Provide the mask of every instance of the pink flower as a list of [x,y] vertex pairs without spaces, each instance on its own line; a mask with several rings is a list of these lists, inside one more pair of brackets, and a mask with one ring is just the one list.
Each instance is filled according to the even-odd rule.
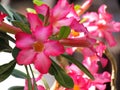
[[99,9],[98,8],[98,13],[94,12],[86,13],[87,14],[83,15],[84,16],[82,17],[87,19],[87,22],[84,23],[84,24],[90,33],[90,36],[94,36],[95,38],[99,37],[101,38],[105,38],[107,42],[108,42],[110,46],[112,46],[116,45],[116,41],[115,41],[113,36],[112,33],[113,32],[119,32],[120,30],[120,23],[118,22],[113,21],[112,19],[112,15],[106,12],[106,10],[107,6],[105,5],[101,5]]
[[66,1],[68,0],[58,0],[57,4],[50,10],[50,16],[49,21],[53,26],[54,31],[52,32],[57,33],[58,32],[60,27],[63,26],[69,26],[76,31],[81,32],[79,31],[86,32],[87,31],[85,27],[81,24],[79,22],[80,19],[78,15],[77,16],[75,9],[74,11],[74,7],[73,4],[70,4]]
[[79,70],[77,66],[76,68],[76,66],[72,64],[72,65],[67,67],[68,73],[71,77],[73,79],[74,83],[75,84],[73,89],[65,89],[64,87],[64,90],[88,90],[92,87],[95,87],[100,90],[105,90],[106,86],[105,82],[106,84],[106,82],[110,82],[111,79],[109,78],[111,78],[109,73],[108,72],[104,72],[99,74],[96,72],[99,70],[96,70],[94,71],[95,67],[96,68],[94,64],[93,67],[94,68],[89,68],[91,67],[87,68],[90,70],[90,69],[94,69],[90,71],[93,71],[93,73],[92,73],[95,79],[96,80],[92,80],[85,76],[85,75],[80,69]]
[[5,13],[1,12],[0,13],[0,24],[7,15]]
[[18,55],[17,58],[17,63],[20,64],[26,65],[30,64],[34,64],[35,68],[40,72],[43,73],[43,74],[48,72],[49,68],[51,65],[51,61],[49,57],[50,56],[57,56],[63,53],[64,53],[64,47],[57,41],[49,40],[50,35],[51,37],[52,31],[52,27],[50,26],[45,27],[41,26],[38,26],[32,34],[28,34],[23,32],[19,33],[16,34],[16,47],[21,49],[21,50]]

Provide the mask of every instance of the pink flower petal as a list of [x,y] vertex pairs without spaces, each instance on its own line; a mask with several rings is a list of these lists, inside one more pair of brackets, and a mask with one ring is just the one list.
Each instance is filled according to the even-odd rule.
[[64,48],[59,42],[55,41],[47,41],[49,42],[45,43],[45,53],[48,55],[56,56],[61,54],[64,53]]
[[115,46],[116,44],[116,42],[112,34],[113,33],[107,32],[103,32],[104,36],[105,40],[106,39],[110,46]]
[[37,14],[29,13],[27,13],[27,17],[30,24],[31,30],[34,31],[36,30],[34,29],[38,26],[41,26],[42,24],[42,22],[39,18]]
[[40,27],[42,26],[37,27],[34,33],[33,33],[36,39],[40,41],[44,41],[48,39],[52,33],[52,26],[50,25],[46,27]]
[[48,73],[48,71],[51,65],[51,61],[48,56],[47,56],[42,52],[38,54],[37,54],[35,59],[34,62],[35,67],[39,72],[43,74]]
[[83,32],[87,33],[88,32],[87,29],[82,25],[84,24],[80,24],[79,21],[78,21],[74,19],[71,23],[70,27],[73,29],[77,32]]
[[34,5],[35,9],[38,14],[42,14],[42,15],[46,16],[49,10],[49,8],[46,4],[42,4],[41,6]]
[[36,53],[31,49],[25,49],[21,51],[20,51],[17,57],[17,62],[18,64],[22,64],[27,65],[32,64],[33,61]]
[[28,33],[19,32],[21,33],[17,33],[15,36],[16,40],[16,47],[21,48],[19,49],[24,49],[31,48],[33,43],[34,43],[35,40],[33,39],[31,34],[26,34]]
[[57,4],[55,6],[51,11],[52,15],[58,19],[63,19],[61,18],[67,17],[65,16],[69,13],[70,9],[71,6],[68,4],[67,0],[58,0]]

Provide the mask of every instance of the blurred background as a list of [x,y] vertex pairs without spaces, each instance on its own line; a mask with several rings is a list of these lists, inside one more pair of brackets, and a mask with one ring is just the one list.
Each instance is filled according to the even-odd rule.
[[[97,11],[97,10],[101,4],[105,4],[109,7],[107,7],[107,11],[112,14],[113,14],[113,17],[115,21],[120,21],[120,0],[93,0],[93,4],[92,5],[89,9],[88,11]],[[33,8],[33,5],[32,0],[0,0],[1,4],[6,8],[12,9],[15,10],[15,11],[25,15],[26,13],[26,8]],[[118,43],[118,45],[116,47],[112,48],[110,48],[111,51],[115,58],[116,58],[117,62],[118,71],[117,78],[117,89],[120,90],[120,83],[119,85],[120,81],[120,33],[113,33],[113,34],[115,37]],[[24,81],[23,80],[19,80],[17,79],[16,81],[14,77],[10,76],[8,79],[1,83],[0,84],[0,90],[7,90],[8,87],[14,85],[14,84],[19,85],[24,85]],[[13,58],[8,56],[11,56],[3,53],[0,53],[0,65],[4,64],[3,63],[4,62],[8,62],[7,59],[10,58],[12,59]],[[51,7],[52,7],[56,4],[57,0],[42,0],[45,2]],[[86,0],[67,0],[71,3],[80,4],[84,2]],[[52,79],[50,79],[48,78],[49,74],[47,77],[49,80],[50,86],[53,83],[53,77],[51,77]],[[1,60],[5,60],[2,62],[1,61]],[[109,88],[108,90],[110,90]],[[108,67],[109,69],[109,66]]]

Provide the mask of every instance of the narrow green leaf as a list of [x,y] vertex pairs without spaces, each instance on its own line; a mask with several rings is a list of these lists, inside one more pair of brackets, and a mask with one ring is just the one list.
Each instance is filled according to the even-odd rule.
[[94,77],[93,76],[85,66],[78,61],[73,57],[69,55],[62,54],[61,56],[62,56],[67,59],[72,63],[74,63],[77,67],[78,65],[78,69],[79,68],[89,77],[93,80],[94,80]]
[[19,48],[15,47],[12,52],[12,56],[16,59],[17,56],[20,50]]
[[22,86],[14,86],[12,87],[11,87],[7,90],[24,90],[24,87]]
[[28,25],[23,23],[19,21],[12,21],[12,24],[17,27],[22,29],[23,31],[27,33],[31,33],[30,29]]
[[22,23],[26,23],[27,25],[28,22],[25,16],[17,12],[12,11],[14,19],[15,20],[22,22]]
[[60,84],[61,85],[67,88],[73,88],[74,84],[73,81],[66,73],[62,68],[53,61],[52,60],[52,64],[50,68],[49,73],[55,76],[55,78]]
[[11,15],[13,15],[10,11],[6,10],[1,4],[0,2],[0,11],[1,11],[6,14],[11,18],[14,17]]
[[41,0],[33,0],[33,3],[39,6],[45,3]]
[[13,70],[16,64],[15,60],[13,60],[8,63],[0,66],[0,82],[4,81],[7,77],[9,77]]
[[69,36],[71,29],[70,31],[70,27],[66,26],[62,26],[60,29],[60,31],[58,35],[58,39],[68,38],[67,37]]
[[13,76],[17,78],[26,79],[27,77],[27,75],[23,72],[19,70],[15,69],[14,69],[12,73],[10,74]]

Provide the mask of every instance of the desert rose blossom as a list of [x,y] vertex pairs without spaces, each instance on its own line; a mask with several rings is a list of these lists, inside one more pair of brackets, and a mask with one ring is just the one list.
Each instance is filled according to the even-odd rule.
[[25,65],[34,64],[35,68],[41,73],[47,73],[51,65],[51,61],[49,57],[52,56],[57,56],[63,53],[64,53],[64,48],[58,41],[50,40],[49,41],[49,37],[50,37],[52,33],[52,28],[50,24],[49,26],[43,27],[45,26],[40,26],[36,28],[34,32],[31,34],[26,33],[22,32],[21,33],[17,33],[15,37],[16,37],[16,47],[20,49],[21,49],[21,50],[18,55],[17,58],[17,63],[20,64]]
[[83,23],[86,28],[88,29],[90,36],[92,36],[96,38],[103,38],[108,42],[110,46],[112,46],[116,45],[116,42],[112,34],[114,32],[119,32],[120,30],[120,24],[119,22],[115,22],[112,17],[113,16],[106,11],[107,6],[105,5],[101,5],[99,9],[98,8],[98,13],[96,12],[87,12],[87,13],[83,15],[83,19],[84,17],[87,21]]

